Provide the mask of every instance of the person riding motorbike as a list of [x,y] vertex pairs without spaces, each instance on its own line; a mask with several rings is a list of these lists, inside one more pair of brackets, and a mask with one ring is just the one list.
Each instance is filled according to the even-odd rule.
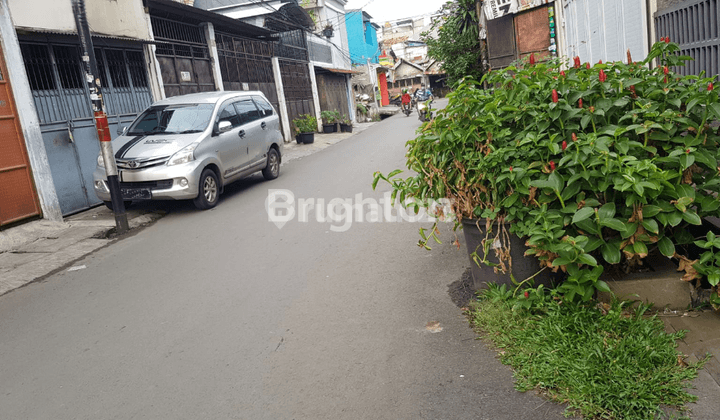
[[430,89],[426,89],[425,85],[423,84],[420,89],[415,92],[416,98],[416,104],[417,108],[418,116],[421,121],[426,121],[432,118],[432,114],[428,109],[434,98]]
[[415,95],[418,102],[423,102],[434,99],[431,90],[425,87],[424,83],[420,89],[416,90]]
[[401,101],[402,101],[402,105],[403,111],[408,116],[412,108],[412,98],[407,89],[403,89],[403,93]]

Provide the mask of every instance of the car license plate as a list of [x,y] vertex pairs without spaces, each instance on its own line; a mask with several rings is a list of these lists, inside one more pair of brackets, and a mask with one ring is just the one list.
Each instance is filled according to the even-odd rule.
[[146,188],[121,188],[121,193],[123,200],[148,200],[152,199],[152,194],[150,189]]

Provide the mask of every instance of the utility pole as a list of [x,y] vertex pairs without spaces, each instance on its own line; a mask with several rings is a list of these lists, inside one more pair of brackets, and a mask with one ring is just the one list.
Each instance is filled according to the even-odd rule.
[[89,90],[97,133],[106,173],[116,225],[116,233],[121,234],[130,230],[119,185],[118,172],[112,149],[110,132],[101,91],[101,82],[86,14],[84,0],[72,0],[72,6],[82,50],[82,58],[85,68],[85,80]]

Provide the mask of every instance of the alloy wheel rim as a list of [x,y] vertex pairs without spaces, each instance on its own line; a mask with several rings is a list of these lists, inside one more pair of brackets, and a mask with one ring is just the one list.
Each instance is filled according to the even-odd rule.
[[209,176],[205,178],[204,185],[204,189],[203,187],[205,199],[209,202],[214,202],[216,197],[217,191],[217,185],[215,181],[212,177]]
[[273,175],[277,175],[279,168],[278,159],[276,155],[275,154],[271,154],[270,159],[270,168]]

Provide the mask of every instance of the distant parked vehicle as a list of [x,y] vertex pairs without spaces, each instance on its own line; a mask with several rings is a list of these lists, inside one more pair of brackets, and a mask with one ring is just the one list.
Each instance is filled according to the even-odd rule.
[[[155,103],[138,116],[129,128],[122,128],[112,143],[118,170],[122,199],[127,203],[138,200],[177,200],[192,199],[198,209],[209,209],[216,205],[225,185],[260,171],[267,180],[276,179],[279,175],[283,144],[278,115],[263,93],[256,91],[230,92],[226,91],[197,93],[169,98]],[[95,194],[111,208],[110,195],[106,179],[103,157],[99,154],[94,175]]]

